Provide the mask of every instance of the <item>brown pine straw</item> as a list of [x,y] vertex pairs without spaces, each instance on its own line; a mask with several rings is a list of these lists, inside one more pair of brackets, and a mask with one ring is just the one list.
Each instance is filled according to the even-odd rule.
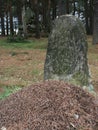
[[67,84],[67,83],[59,81],[46,81],[41,83],[40,83],[24,88],[16,93],[11,95],[7,99],[0,101],[0,129],[3,130],[98,130],[98,103],[95,97],[90,94],[79,87]]

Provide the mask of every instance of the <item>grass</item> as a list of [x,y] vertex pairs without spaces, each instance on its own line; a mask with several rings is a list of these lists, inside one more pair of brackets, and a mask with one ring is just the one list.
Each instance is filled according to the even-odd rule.
[[9,96],[11,94],[21,89],[21,87],[19,86],[3,86],[2,89],[2,93],[0,95],[0,100],[5,98]]
[[43,39],[42,37],[40,40],[34,39],[29,39],[24,41],[16,42],[9,42],[8,43],[7,38],[3,38],[1,39],[0,40],[0,47],[2,47],[6,49],[6,48],[9,49],[46,49],[47,45],[46,42],[47,44],[47,39],[45,38]]
[[0,94],[0,99],[2,99],[8,96],[12,93],[15,92],[21,88],[21,87],[29,85],[35,82],[39,81],[43,79],[43,71],[44,60],[47,44],[47,39],[43,38],[45,39],[42,38],[39,40],[32,38],[34,39],[29,39],[25,41],[15,42],[9,42],[8,43],[7,38],[1,38],[0,41],[0,89],[3,90]]
[[[18,90],[22,87],[28,86],[36,82],[39,82],[43,80],[44,67],[44,63],[46,55],[47,41],[47,39],[42,38],[38,40],[33,38],[34,39],[28,39],[27,41],[21,42],[13,42],[9,43],[6,38],[1,38],[0,41],[0,91],[0,99],[2,99],[8,96],[12,93],[17,91]],[[88,60],[90,69],[92,76],[92,81],[94,85],[97,89],[96,89],[98,92],[98,45],[92,45],[92,36],[88,36],[88,41],[89,45],[88,50]]]

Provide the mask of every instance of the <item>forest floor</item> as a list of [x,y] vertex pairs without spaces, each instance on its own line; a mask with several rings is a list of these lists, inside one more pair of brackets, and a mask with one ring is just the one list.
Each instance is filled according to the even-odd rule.
[[[28,43],[28,41],[23,43],[7,43],[5,38],[1,38],[0,41],[0,93],[1,97],[0,98],[2,98],[2,96],[8,96],[8,94],[21,88],[21,87],[28,86],[36,82],[39,82],[43,80],[44,67],[45,57],[46,55],[47,39],[42,39],[38,40],[34,39],[30,39]],[[92,45],[92,36],[87,36],[89,48],[88,49],[88,60],[89,66],[91,73],[92,82],[96,90],[98,91],[98,45]],[[1,95],[6,91],[7,91],[7,95]],[[10,92],[8,91],[9,89],[10,87]]]
[[96,91],[98,92],[98,44],[94,45],[92,45],[92,37],[90,36],[87,37],[88,43],[88,62],[91,75],[91,77],[92,83]]

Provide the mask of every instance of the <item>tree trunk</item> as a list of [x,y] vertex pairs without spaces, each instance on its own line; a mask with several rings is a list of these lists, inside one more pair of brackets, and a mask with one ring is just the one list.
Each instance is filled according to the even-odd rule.
[[60,16],[61,15],[65,15],[66,13],[66,0],[59,0],[58,3],[58,12],[59,10],[58,15]]
[[19,5],[19,2],[17,6],[17,11],[18,21],[18,25],[21,26],[22,24],[22,7],[23,6]]
[[2,33],[1,33],[3,37],[5,35],[5,31],[4,22],[4,16],[2,11],[1,18],[1,27]]
[[42,1],[43,3],[42,2],[43,6],[43,23],[46,29],[47,23],[47,17],[46,17],[47,5],[46,1]]
[[[27,31],[26,18],[26,12],[25,5],[23,5],[22,12],[22,20],[23,30],[23,34],[25,38],[27,35]],[[21,22],[21,21],[20,20],[20,22]]]
[[38,0],[36,0],[35,3],[35,19],[36,31],[36,36],[35,34],[36,38],[40,38],[40,30],[39,17],[39,11]]
[[75,15],[76,8],[75,5],[75,0],[73,0],[73,15]]
[[66,13],[69,14],[69,0],[66,0]]
[[86,29],[87,34],[89,34],[89,23],[88,12],[89,14],[88,9],[88,4],[86,0],[84,3],[85,13],[85,17]]
[[90,28],[90,35],[92,35],[93,31],[93,0],[90,0],[90,7],[89,11],[90,17],[89,15],[90,19],[89,17],[89,22],[90,26],[89,24]]
[[93,44],[98,44],[98,1],[96,0],[95,0],[94,5],[94,23],[93,36]]
[[56,1],[54,0],[52,3],[53,10],[52,17],[53,21],[56,17]]
[[14,34],[13,25],[13,20],[12,11],[12,7],[10,3],[9,16],[10,14],[10,34],[13,35]]
[[8,12],[6,12],[6,27],[7,37],[9,33],[8,21]]
[[0,1],[0,5],[1,11],[0,10],[1,23],[1,35],[4,36],[5,34],[4,19],[4,5],[3,0]]
[[[50,32],[51,28],[51,24],[50,11],[51,1],[50,0],[47,0],[43,1],[43,23],[45,27],[45,31],[48,32]],[[55,11],[53,13],[57,13]],[[55,16],[52,18],[54,19]],[[57,14],[53,14],[55,15]]]
[[78,3],[78,18],[80,18],[80,0]]

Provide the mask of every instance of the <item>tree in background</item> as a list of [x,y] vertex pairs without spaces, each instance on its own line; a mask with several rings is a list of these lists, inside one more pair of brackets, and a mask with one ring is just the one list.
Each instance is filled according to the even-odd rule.
[[[16,34],[15,31],[17,29],[19,33],[21,29],[21,32],[22,30],[24,35],[29,35],[29,34],[34,36],[35,34],[36,38],[40,38],[43,32],[47,35],[50,32],[51,28],[51,24],[52,22],[57,16],[65,14],[70,14],[68,13],[75,15],[79,18],[81,19],[81,20],[84,24],[86,28],[87,34],[92,34],[93,30],[93,0],[20,0],[0,0],[0,11],[1,33],[0,35],[11,35]],[[30,16],[29,10],[31,10],[31,14],[33,14]],[[16,22],[15,20],[16,18]]]
[[98,44],[98,0],[95,0],[94,3],[94,24],[93,37],[93,44]]
[[58,3],[58,15],[60,16],[61,15],[65,15],[66,13],[66,0],[59,0]]
[[85,25],[87,33],[88,34],[92,34],[93,30],[93,0],[85,0],[87,1],[84,0],[84,13],[85,21]]
[[13,10],[12,5],[12,1],[10,0],[9,1],[8,5],[9,3],[9,12],[10,24],[10,34],[13,35],[14,34],[13,21],[13,15],[12,8]]
[[5,31],[4,20],[4,4],[3,0],[0,0],[0,6],[1,12],[0,10],[1,23],[1,35],[4,36],[5,35]]

